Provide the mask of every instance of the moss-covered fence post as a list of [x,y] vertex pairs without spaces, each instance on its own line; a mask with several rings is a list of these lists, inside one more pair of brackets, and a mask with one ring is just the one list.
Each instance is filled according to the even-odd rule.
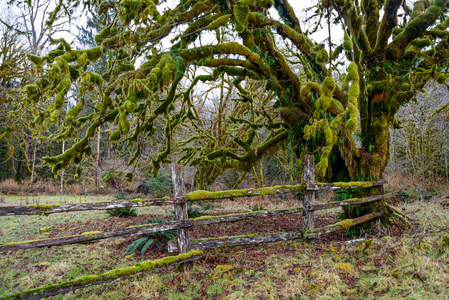
[[[309,207],[313,206],[315,203],[315,191],[309,191],[305,188],[303,203],[303,224],[304,230],[312,230],[314,227],[314,211],[309,211]],[[313,155],[306,155],[304,159],[305,159],[304,170],[304,183],[306,184],[315,182],[315,160]]]
[[[183,168],[181,165],[173,164],[172,167],[172,174],[173,196],[176,197],[184,196],[185,194],[183,174]],[[189,252],[191,247],[190,235],[188,229],[189,228],[178,228],[177,231],[178,253],[180,254]],[[175,204],[174,207],[176,221],[180,221],[188,219],[188,214],[187,203],[181,204]],[[178,265],[178,270],[183,271],[190,269],[193,265],[193,262],[189,262]]]

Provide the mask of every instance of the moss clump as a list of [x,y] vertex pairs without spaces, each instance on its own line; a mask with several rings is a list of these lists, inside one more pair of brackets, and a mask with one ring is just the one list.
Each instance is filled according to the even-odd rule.
[[443,244],[444,246],[449,247],[449,235],[447,235],[442,238]]
[[41,67],[43,62],[41,57],[35,55],[29,54],[27,56],[30,61],[36,66]]
[[35,84],[29,84],[31,85],[27,85],[25,88],[28,98],[34,102],[36,102],[38,99],[39,101],[40,92],[39,94],[38,86]]
[[41,241],[48,240],[50,239],[39,239],[37,240],[30,240],[19,242],[11,242],[3,244],[0,245],[0,247],[9,246],[24,244],[36,242]]
[[318,99],[315,114],[314,112],[314,117],[318,118],[319,116],[320,111],[327,111],[327,110],[332,102],[332,96],[334,91],[336,87],[336,84],[332,77],[328,76],[329,77],[326,77],[321,86],[322,94],[320,98]]
[[54,227],[52,224],[51,226],[45,227],[39,229],[39,232],[47,232],[48,231]]
[[236,23],[236,29],[238,33],[242,33],[245,29],[247,25],[247,21],[249,13],[250,12],[249,7],[250,1],[248,0],[239,0],[234,6],[233,10],[234,16]]
[[333,265],[338,269],[343,270],[349,273],[352,271],[353,271],[354,267],[353,265],[345,263],[337,263]]
[[227,15],[222,16],[218,18],[209,24],[209,25],[205,27],[210,30],[215,30],[219,28],[220,27],[225,26],[232,15],[231,14],[227,14]]
[[90,49],[85,52],[86,53],[88,58],[91,62],[95,62],[97,59],[101,57],[102,51],[102,47],[95,47]]
[[230,198],[239,197],[257,196],[270,195],[285,192],[292,192],[301,191],[304,187],[304,185],[285,185],[281,186],[276,186],[257,189],[228,190],[224,191],[213,192],[201,190],[191,192],[186,195],[187,200],[191,201],[200,200],[209,200]]
[[345,51],[349,51],[353,49],[353,44],[351,39],[347,33],[346,30],[344,34],[343,48]]
[[102,233],[102,231],[92,231],[88,232],[85,232],[80,235],[89,236],[96,235]]
[[[332,183],[332,186],[343,188],[355,187],[359,187],[363,188],[367,187],[371,187],[374,185],[375,181],[368,181],[370,182],[364,181],[353,181],[351,182],[336,182]],[[322,183],[325,184],[327,183]]]
[[227,271],[232,269],[235,267],[232,265],[228,264],[226,265],[217,265],[214,270],[215,273],[219,273]]
[[34,209],[47,210],[54,208],[59,207],[62,205],[60,204],[47,204],[49,205],[38,204],[36,205],[32,204],[30,205],[26,205],[26,206]]
[[263,8],[268,9],[274,5],[274,0],[259,0],[259,5]]
[[324,49],[320,49],[322,50],[318,51],[316,58],[316,62],[319,64],[328,62],[329,58],[328,52]]
[[120,130],[116,130],[112,132],[109,138],[111,142],[114,142],[120,140],[121,135],[121,131]]
[[352,226],[353,226],[353,219],[347,219],[336,223],[333,225],[331,226],[340,226],[343,230],[347,230],[348,229]]
[[302,101],[305,102],[310,102],[309,94],[313,91],[320,95],[322,94],[321,87],[318,83],[314,82],[306,82],[305,84],[301,85],[300,93]]
[[437,79],[437,82],[440,84],[444,84],[449,77],[449,74],[440,74]]
[[130,182],[134,181],[133,180],[133,173],[131,172],[129,172],[125,174],[125,181]]
[[358,111],[354,104],[350,103],[349,106],[348,112],[349,118],[345,124],[345,129],[350,132],[354,132],[357,130],[358,124],[358,119],[357,121],[358,115]]

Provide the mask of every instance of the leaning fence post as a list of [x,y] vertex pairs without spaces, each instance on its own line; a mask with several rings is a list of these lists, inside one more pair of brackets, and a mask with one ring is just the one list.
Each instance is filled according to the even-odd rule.
[[[315,201],[315,191],[310,191],[306,189],[305,191],[303,203],[303,222],[304,230],[310,230],[314,228],[314,222],[315,218],[314,215],[314,211],[309,211],[309,206],[314,205]],[[315,161],[313,155],[305,155],[304,176],[304,182],[306,185],[315,181]]]
[[[174,164],[172,166],[172,177],[173,193],[174,197],[182,196],[185,194],[183,178],[183,166]],[[190,236],[188,228],[178,228],[177,231],[178,253],[186,253],[190,251],[191,245]],[[188,219],[188,211],[186,202],[181,204],[174,204],[175,217],[176,221],[180,221]],[[193,263],[191,262],[179,264],[178,269],[183,271],[192,267]]]

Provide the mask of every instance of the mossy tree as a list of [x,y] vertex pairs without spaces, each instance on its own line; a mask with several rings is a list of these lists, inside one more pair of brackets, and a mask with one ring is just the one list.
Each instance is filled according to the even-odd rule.
[[390,139],[392,155],[388,170],[406,175],[413,175],[418,177],[431,178],[445,178],[449,184],[448,162],[449,154],[449,115],[448,92],[446,88],[434,82],[432,82],[425,87],[426,93],[417,95],[417,101],[412,101],[401,107],[396,116],[402,127],[392,131]]
[[[60,20],[51,27],[46,26],[46,19],[41,17],[55,5],[53,0],[18,0],[2,2],[0,17],[1,50],[0,59],[0,108],[1,112],[0,119],[0,144],[2,156],[2,177],[13,178],[17,180],[22,180],[31,176],[32,182],[36,173],[35,166],[36,158],[42,153],[57,153],[54,142],[49,142],[44,133],[33,135],[30,129],[30,124],[33,120],[33,116],[23,99],[26,97],[23,87],[36,79],[31,61],[27,58],[27,54],[40,55],[47,52],[49,37],[62,31],[69,20],[62,17],[62,11],[54,16]],[[45,168],[37,172],[45,176]],[[66,6],[68,13],[71,7]]]
[[18,115],[22,116],[22,113],[17,114],[13,112],[22,107],[17,99],[23,98],[23,93],[19,90],[24,84],[29,83],[30,74],[28,70],[30,66],[26,59],[27,48],[22,39],[22,34],[14,27],[8,25],[5,23],[0,24],[0,154],[0,178],[4,178],[23,171],[27,172],[27,166],[25,152],[26,144],[25,146],[24,123],[15,117]]
[[[447,0],[415,1],[412,9],[402,0],[369,1],[333,0],[317,1],[315,11],[329,26],[343,29],[344,37],[338,46],[329,41],[329,47],[314,41],[302,27],[302,21],[288,0],[185,0],[169,2],[154,0],[122,0],[118,2],[91,0],[85,2],[86,8],[105,21],[105,28],[96,37],[97,47],[86,50],[74,50],[64,40],[44,57],[31,57],[33,62],[44,71],[43,76],[26,88],[29,101],[38,105],[42,99],[52,97],[54,103],[36,113],[35,123],[47,125],[57,120],[71,84],[78,81],[85,90],[94,91],[100,100],[91,114],[83,114],[85,104],[80,100],[68,113],[57,139],[69,138],[78,128],[87,127],[86,135],[61,155],[44,159],[56,173],[73,162],[78,165],[90,154],[89,139],[93,138],[96,128],[108,122],[116,123],[119,128],[110,135],[112,141],[121,140],[136,147],[135,156],[128,162],[133,165],[141,155],[140,141],[151,138],[156,132],[162,130],[166,140],[165,147],[152,162],[154,173],[165,163],[169,163],[175,146],[172,135],[181,124],[192,123],[196,133],[179,145],[183,155],[180,162],[193,164],[199,167],[213,166],[219,170],[232,168],[246,171],[281,144],[290,142],[298,156],[310,152],[318,156],[317,173],[320,179],[373,180],[381,179],[389,157],[388,135],[397,109],[415,95],[429,80],[446,81],[445,66],[449,58]],[[238,90],[239,97],[235,101],[242,103],[244,108],[227,120],[241,130],[231,146],[224,144],[208,132],[210,128],[202,126],[192,96],[193,91],[202,92],[208,83],[219,81],[225,75],[231,78],[229,82]],[[90,71],[86,67],[106,51],[112,51],[107,72],[99,75]],[[255,81],[266,91],[262,107],[253,110],[255,92],[248,87],[249,81]],[[343,65],[346,71],[338,81],[330,75]],[[49,24],[55,21],[53,16],[64,7],[62,1],[50,16]],[[206,70],[200,75],[191,71],[196,68]],[[268,132],[263,139],[257,138],[262,130]],[[360,137],[360,145],[353,139],[356,132]],[[399,11],[404,16],[398,21]],[[132,174],[127,174],[126,179],[132,179]]]

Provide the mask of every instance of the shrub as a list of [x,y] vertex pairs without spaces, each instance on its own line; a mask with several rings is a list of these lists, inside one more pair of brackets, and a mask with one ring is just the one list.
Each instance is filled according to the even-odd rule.
[[[164,251],[166,247],[168,242],[176,236],[170,231],[162,231],[160,232],[153,232],[147,234],[143,237],[134,241],[127,247],[126,252],[128,254],[136,253],[140,252],[140,256],[144,256],[145,252],[152,246],[157,247],[160,251]],[[155,219],[149,219],[146,221],[135,225],[154,224],[158,224],[165,223],[165,220]]]
[[250,206],[248,208],[252,211],[261,211],[265,210],[265,206],[264,208],[263,204],[256,204],[252,205],[248,205]]
[[168,174],[164,173],[162,169],[160,169],[158,173],[156,178],[152,177],[148,181],[144,183],[150,190],[150,192],[153,197],[160,198],[167,196],[171,196],[172,194],[172,183],[170,179]]
[[115,208],[106,210],[106,212],[109,216],[110,217],[118,217],[122,218],[131,217],[137,216],[136,209],[131,207],[125,207],[121,208]]
[[116,170],[112,167],[107,170],[109,171],[103,171],[101,175],[101,177],[106,184],[111,187],[115,189],[121,189],[123,185],[122,175],[123,173],[122,171]]

